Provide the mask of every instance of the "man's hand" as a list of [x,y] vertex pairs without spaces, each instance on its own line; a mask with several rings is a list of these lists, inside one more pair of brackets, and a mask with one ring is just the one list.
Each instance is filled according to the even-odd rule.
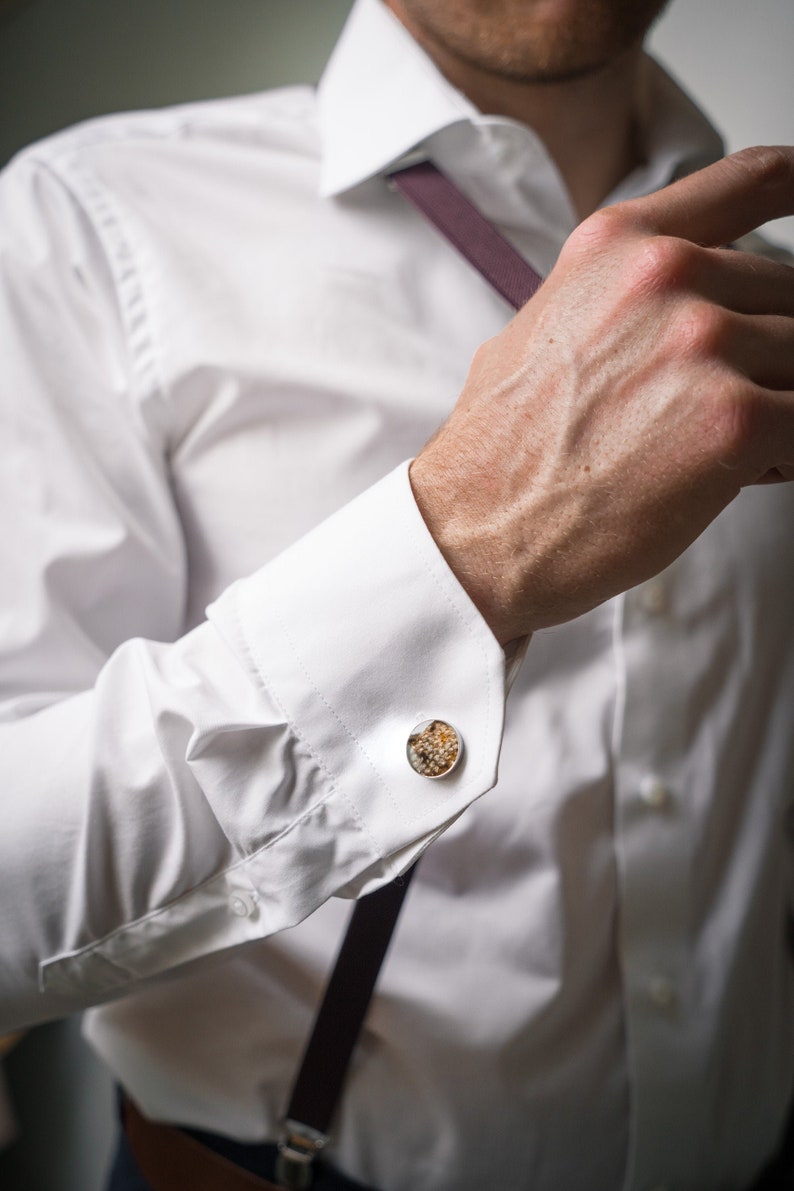
[[571,236],[547,282],[502,332],[479,349],[452,415],[412,464],[411,479],[420,510],[445,557],[501,642],[573,618],[662,570],[690,544],[743,487],[770,478],[794,479],[794,268],[719,247],[773,218],[794,212],[794,148],[762,148],[740,152],[647,198],[627,202],[591,215]]

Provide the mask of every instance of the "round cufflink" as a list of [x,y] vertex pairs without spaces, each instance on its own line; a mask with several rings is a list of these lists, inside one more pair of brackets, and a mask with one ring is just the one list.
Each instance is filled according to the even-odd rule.
[[440,719],[431,719],[418,724],[409,735],[406,748],[407,759],[412,768],[421,776],[433,779],[443,777],[452,772],[459,762],[463,751],[462,739],[450,724]]

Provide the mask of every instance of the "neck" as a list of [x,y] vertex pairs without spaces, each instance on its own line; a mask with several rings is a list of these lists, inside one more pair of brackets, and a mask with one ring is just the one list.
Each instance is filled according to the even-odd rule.
[[[600,71],[578,79],[555,83],[520,83],[495,77],[456,79],[451,72],[447,77],[484,112],[511,117],[530,126],[542,140],[566,183],[574,207],[581,220],[599,207],[614,188],[641,161],[640,102],[643,55],[636,49]],[[476,72],[470,69],[466,73],[470,76]]]
[[599,207],[610,192],[641,160],[640,129],[645,56],[640,44],[628,50],[607,65],[582,77],[556,82],[527,82],[493,73],[457,56],[447,47],[425,36],[422,29],[412,22],[398,0],[386,0],[452,85],[465,94],[483,113],[508,116],[532,127],[543,141],[566,183],[574,208],[582,219]]

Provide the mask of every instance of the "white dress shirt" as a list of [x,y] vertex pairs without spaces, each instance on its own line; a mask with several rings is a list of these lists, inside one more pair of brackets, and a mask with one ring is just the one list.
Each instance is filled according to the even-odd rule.
[[[507,704],[503,654],[436,549],[412,500],[405,465],[453,405],[474,351],[512,312],[382,178],[385,169],[422,144],[542,272],[550,269],[576,218],[558,173],[535,134],[514,121],[483,116],[449,86],[379,0],[359,0],[317,94],[310,87],[94,121],[25,151],[0,186],[2,624],[0,759],[2,791],[0,1030],[126,994],[92,1013],[87,1033],[147,1114],[249,1139],[272,1138],[352,896],[378,886],[429,847],[408,898],[335,1124],[331,1161],[384,1191],[620,1191],[742,1189],[775,1147],[794,1080],[794,983],[785,940],[792,877],[789,809],[794,791],[794,487],[747,490],[665,574],[570,624],[537,634]],[[648,160],[610,199],[646,192],[719,154],[716,135],[663,74],[649,64]],[[407,734],[429,716],[449,720],[465,740],[464,762],[444,780],[426,781],[405,760]]]

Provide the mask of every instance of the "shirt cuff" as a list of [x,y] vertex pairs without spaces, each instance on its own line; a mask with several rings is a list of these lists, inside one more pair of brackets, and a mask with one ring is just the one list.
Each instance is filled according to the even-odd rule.
[[[254,575],[232,586],[209,610],[209,616],[239,654],[244,656],[324,778],[307,813],[322,813],[323,830],[333,832],[336,843],[334,861],[347,892],[358,894],[403,870],[432,838],[496,781],[505,705],[505,654],[443,558],[415,505],[405,463]],[[461,762],[449,775],[431,780],[413,771],[406,756],[407,738],[418,724],[434,718],[451,723],[463,743]]]
[[[219,709],[204,709],[191,746],[191,765],[203,794],[238,859],[233,866],[94,943],[40,963],[39,986],[74,1007],[128,988],[134,982],[295,925],[330,897],[363,895],[406,869],[441,831],[496,782],[505,704],[505,654],[440,554],[415,504],[406,463],[255,574],[232,585],[208,611],[210,623],[195,632],[194,650],[206,633],[219,633],[235,658],[232,680],[213,648],[200,673],[212,693],[213,683],[233,692]],[[407,757],[408,736],[425,720],[447,721],[463,743],[461,761],[445,777],[427,778],[414,771]],[[259,730],[273,741],[271,751],[247,757],[235,726],[250,729],[259,717]],[[250,772],[258,762],[266,773]]]

